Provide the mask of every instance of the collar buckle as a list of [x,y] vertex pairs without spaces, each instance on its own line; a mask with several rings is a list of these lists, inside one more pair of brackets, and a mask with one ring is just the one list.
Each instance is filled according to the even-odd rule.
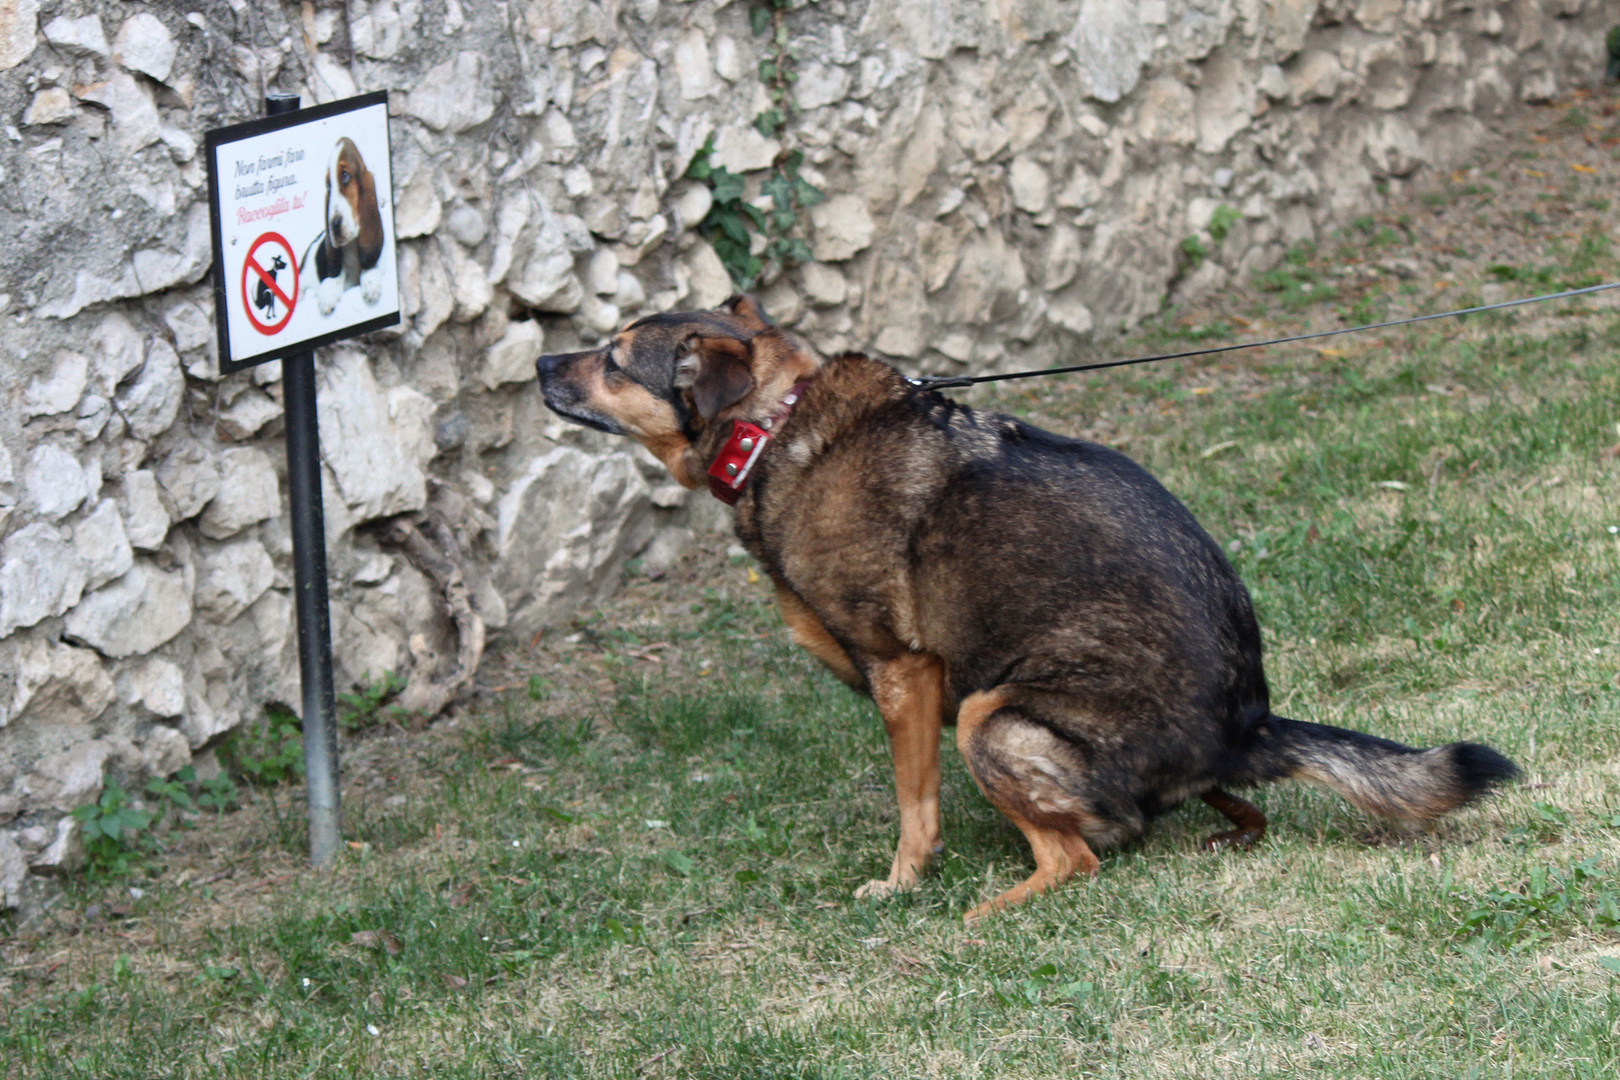
[[732,432],[707,471],[711,494],[728,505],[734,505],[740,498],[761,455],[779,427],[802,397],[808,384],[802,381],[793,387],[773,414],[757,423],[742,420],[734,421]]

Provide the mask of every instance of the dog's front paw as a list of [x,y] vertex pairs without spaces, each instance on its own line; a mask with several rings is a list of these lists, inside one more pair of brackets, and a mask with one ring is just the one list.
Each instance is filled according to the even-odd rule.
[[380,297],[382,289],[382,272],[374,268],[362,272],[360,276],[360,285],[364,302],[368,305],[373,305],[377,303]]
[[905,891],[906,887],[886,880],[873,879],[856,889],[854,895],[856,899],[883,899],[901,891]]
[[344,290],[341,278],[331,278],[321,281],[316,296],[320,313],[324,316],[329,316],[335,309]]

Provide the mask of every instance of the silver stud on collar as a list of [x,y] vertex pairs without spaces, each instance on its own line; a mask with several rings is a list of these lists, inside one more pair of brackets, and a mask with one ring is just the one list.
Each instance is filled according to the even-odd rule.
[[739,446],[742,451],[747,452],[751,451],[754,447],[755,443],[752,438],[744,438],[739,441]]
[[790,394],[783,398],[783,404],[788,405],[795,405],[799,397],[795,394]]
[[737,464],[733,463],[729,463],[725,468],[728,475],[732,476],[736,476],[739,470]]
[[766,429],[770,429],[774,423],[773,419],[769,418],[765,418],[760,423],[761,426]]

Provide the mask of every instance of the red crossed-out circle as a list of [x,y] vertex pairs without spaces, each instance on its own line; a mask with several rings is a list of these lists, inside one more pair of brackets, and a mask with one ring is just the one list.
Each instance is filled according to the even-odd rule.
[[[251,324],[262,334],[271,335],[278,333],[288,325],[298,298],[299,271],[296,256],[290,243],[277,232],[267,232],[256,239],[249,248],[243,265],[241,289],[244,313]],[[255,253],[266,243],[278,245],[286,251],[292,273],[290,294],[279,286],[277,278],[273,277],[255,261]],[[249,290],[250,272],[254,279],[266,285],[280,302],[283,310],[278,320],[263,323],[255,314],[254,299]]]

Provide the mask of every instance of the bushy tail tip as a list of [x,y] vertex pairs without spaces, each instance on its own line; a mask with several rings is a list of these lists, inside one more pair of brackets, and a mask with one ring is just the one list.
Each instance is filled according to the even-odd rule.
[[1458,809],[1522,774],[1515,763],[1489,746],[1465,741],[1427,749],[1416,749],[1385,739],[1350,730],[1272,716],[1267,718],[1265,735],[1257,740],[1251,764],[1274,778],[1285,776],[1321,783],[1368,813],[1386,817],[1428,820]]

